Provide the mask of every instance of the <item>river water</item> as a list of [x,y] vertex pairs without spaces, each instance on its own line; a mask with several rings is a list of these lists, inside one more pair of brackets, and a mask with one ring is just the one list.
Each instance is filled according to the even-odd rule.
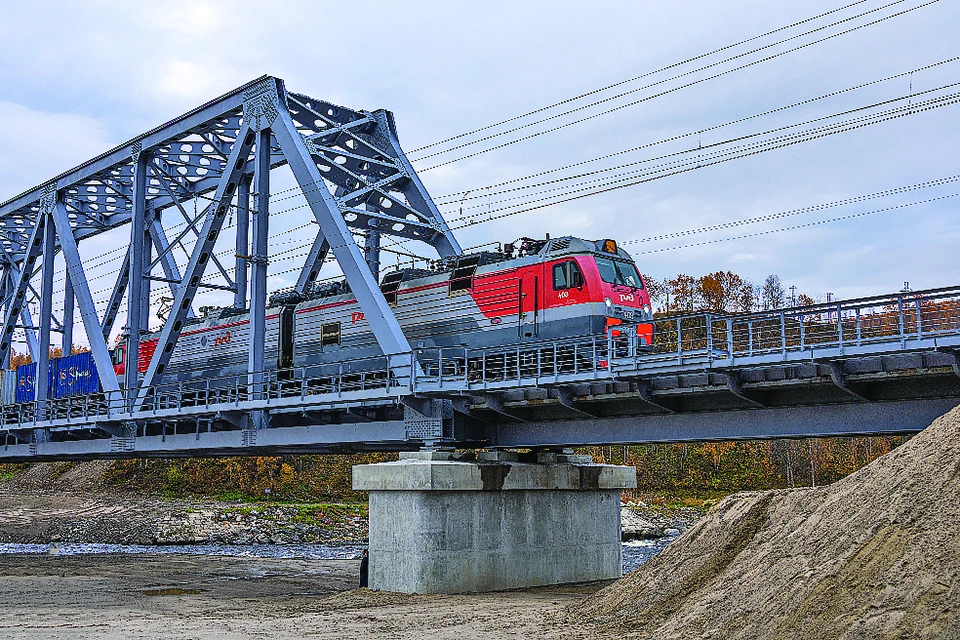
[[[86,543],[69,544],[30,544],[0,543],[0,555],[21,554],[77,555],[106,554],[187,554],[242,557],[310,559],[358,559],[365,547],[360,545],[342,545],[338,546],[316,545],[217,545],[210,544],[190,545],[125,545]],[[623,544],[623,569],[625,573],[632,571],[664,548],[672,538],[662,538],[657,540],[645,540],[631,541]]]

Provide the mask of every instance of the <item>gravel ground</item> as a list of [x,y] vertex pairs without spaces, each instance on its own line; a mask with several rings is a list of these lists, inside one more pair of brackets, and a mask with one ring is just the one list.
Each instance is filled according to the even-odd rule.
[[559,611],[601,588],[602,584],[574,585],[472,595],[409,595],[354,589],[359,562],[352,560],[290,560],[204,556],[44,556],[0,556],[0,637],[21,640],[124,640],[135,639],[221,640],[329,638],[343,640],[389,637],[398,640],[520,638],[527,640],[581,639],[600,637],[593,630],[557,621]]

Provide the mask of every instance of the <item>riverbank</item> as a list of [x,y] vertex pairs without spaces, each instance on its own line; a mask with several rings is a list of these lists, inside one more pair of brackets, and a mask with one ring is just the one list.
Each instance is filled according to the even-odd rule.
[[340,640],[380,637],[418,640],[429,638],[467,640],[496,637],[535,640],[597,638],[596,629],[557,621],[559,612],[601,589],[602,583],[549,587],[484,594],[454,595],[409,595],[354,589],[359,568],[357,560],[312,560],[245,558],[188,555],[90,556],[25,555],[3,557],[0,563],[0,637],[53,640],[94,637],[103,640],[134,638],[187,638],[201,640],[334,638]]
[[[131,545],[269,545],[348,545],[365,544],[368,533],[367,508],[365,503],[313,503],[255,502],[169,499],[140,493],[123,492],[104,487],[90,480],[96,476],[95,469],[76,466],[69,471],[78,481],[71,485],[71,478],[62,476],[52,483],[48,475],[32,468],[25,476],[0,481],[0,543],[42,544],[57,543],[93,543]],[[704,508],[637,501],[629,503],[622,508],[623,540],[651,540],[675,537],[697,522],[704,514]]]
[[155,545],[213,544],[224,545],[267,544],[359,544],[367,539],[366,504],[250,504],[227,502],[168,500],[141,496],[133,497],[114,494],[34,493],[22,492],[0,493],[0,543],[89,543]]
[[960,638],[960,411],[960,407],[942,416],[907,443],[838,482],[824,487],[736,494],[723,500],[698,524],[641,567],[571,610],[570,622],[596,624],[606,630],[639,639],[672,640],[699,638],[796,640],[900,638],[940,640]]

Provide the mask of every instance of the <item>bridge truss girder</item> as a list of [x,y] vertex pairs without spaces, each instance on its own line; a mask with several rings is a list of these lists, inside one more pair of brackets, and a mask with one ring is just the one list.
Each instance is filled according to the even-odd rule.
[[[232,290],[234,307],[250,306],[252,335],[249,364],[252,377],[264,369],[262,336],[265,328],[269,170],[289,164],[319,228],[315,246],[302,267],[296,289],[302,293],[311,285],[328,251],[335,256],[385,355],[409,354],[411,348],[378,288],[378,275],[370,270],[372,240],[361,250],[353,236],[392,236],[426,242],[444,257],[461,253],[460,247],[399,145],[392,113],[349,109],[286,90],[282,81],[266,75],[0,205],[0,257],[3,309],[0,331],[0,360],[8,360],[15,329],[23,329],[35,360],[45,361],[51,332],[63,332],[65,354],[73,344],[73,308],[77,305],[105,392],[119,389],[107,343],[126,298],[127,372],[122,383],[131,409],[142,407],[148,387],[160,381],[187,320],[194,316],[194,300],[199,288]],[[97,311],[79,251],[83,241],[130,223],[130,243],[105,308]],[[161,326],[158,344],[144,375],[137,375],[140,335],[149,328],[150,292],[155,281],[168,285],[174,304]],[[237,211],[234,276],[213,252],[231,209]],[[67,272],[62,321],[53,316],[53,254],[61,255]],[[172,252],[193,240],[187,264],[181,269]],[[186,225],[171,236],[163,214],[169,210]],[[27,302],[31,293],[40,301],[41,315],[33,324]],[[199,198],[210,203],[192,216],[185,205],[192,200],[195,213]],[[210,264],[211,276],[223,279],[225,286],[203,282]],[[163,276],[151,275],[160,266]],[[247,240],[252,228],[253,246]]]

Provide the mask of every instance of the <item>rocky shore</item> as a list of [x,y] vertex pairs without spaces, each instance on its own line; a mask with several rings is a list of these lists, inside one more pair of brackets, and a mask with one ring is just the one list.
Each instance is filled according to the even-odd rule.
[[705,510],[700,508],[692,507],[683,507],[672,509],[650,505],[640,502],[628,502],[621,506],[622,541],[675,537],[680,535],[704,516]]
[[366,505],[288,505],[174,501],[145,498],[130,499],[112,495],[93,498],[69,493],[0,495],[0,543],[91,543],[157,545],[203,544],[243,545],[248,544],[359,544],[367,539]]
[[[271,501],[255,503],[232,501],[170,499],[120,490],[101,481],[109,462],[85,462],[76,464],[38,464],[0,481],[0,543],[87,543],[157,545],[215,544],[219,545],[296,544],[352,545],[365,543],[368,535],[366,504],[294,504]],[[631,500],[621,505],[623,540],[670,538],[677,536],[703,517],[704,509],[670,506]]]
[[[131,498],[114,495],[89,496],[66,492],[52,493],[24,493],[0,495],[0,543],[95,543],[151,545],[212,544],[227,545],[270,544],[363,544],[368,534],[366,506],[361,504],[255,504],[167,500],[143,497]],[[702,517],[703,511],[692,508],[673,509],[633,503],[622,506],[623,540],[651,539],[678,536]]]

